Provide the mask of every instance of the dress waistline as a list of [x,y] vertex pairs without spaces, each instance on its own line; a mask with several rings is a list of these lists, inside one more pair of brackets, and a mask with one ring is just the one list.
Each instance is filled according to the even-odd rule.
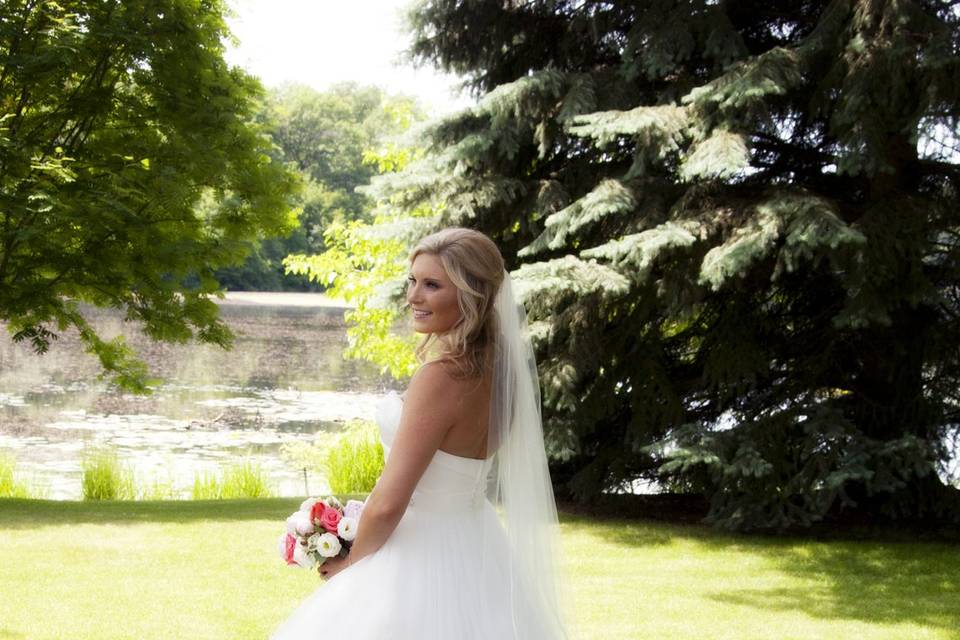
[[483,508],[486,498],[480,491],[458,492],[431,492],[420,489],[415,489],[408,504],[408,509],[425,512],[462,512],[477,511]]

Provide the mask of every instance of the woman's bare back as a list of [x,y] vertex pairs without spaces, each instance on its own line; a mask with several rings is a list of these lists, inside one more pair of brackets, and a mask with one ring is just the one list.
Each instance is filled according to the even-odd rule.
[[473,378],[468,380],[458,381],[460,400],[456,420],[441,442],[439,449],[456,456],[478,459],[486,458],[486,445],[488,430],[491,378],[488,373],[483,379]]

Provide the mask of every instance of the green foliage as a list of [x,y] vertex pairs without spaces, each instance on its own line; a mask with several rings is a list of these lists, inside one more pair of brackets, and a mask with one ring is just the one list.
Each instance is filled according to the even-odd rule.
[[296,202],[300,214],[299,225],[288,236],[255,242],[251,255],[242,266],[222,269],[217,272],[218,279],[231,290],[253,289],[258,290],[322,289],[322,282],[283,267],[284,256],[322,253],[327,248],[325,232],[332,225],[371,220],[372,199],[356,190],[378,171],[394,170],[394,163],[406,163],[416,153],[393,138],[424,117],[422,109],[412,98],[400,95],[387,95],[380,88],[343,83],[321,92],[299,85],[288,85],[272,91],[263,107],[262,119],[272,124],[272,137],[278,146],[275,161],[288,163],[301,177],[304,187]]
[[944,442],[957,434],[960,377],[957,285],[960,279],[956,128],[960,112],[960,19],[951,3],[915,2],[583,2],[463,3],[434,0],[411,7],[412,56],[463,76],[480,99],[476,106],[432,123],[422,133],[426,154],[396,172],[374,177],[370,189],[392,221],[425,209],[438,213],[428,230],[457,223],[483,230],[499,244],[526,303],[538,352],[549,453],[558,490],[585,501],[634,479],[662,480],[665,485],[705,493],[711,500],[710,522],[737,529],[805,524],[852,506],[889,517],[960,517],[960,494],[940,481],[951,454]]
[[12,455],[6,454],[0,456],[0,498],[42,498],[44,492],[32,489],[25,483],[15,478],[16,460]]
[[135,482],[133,471],[128,466],[121,463],[116,450],[110,447],[86,447],[81,458],[82,477],[81,482],[83,500],[134,500],[136,496]]
[[322,468],[333,493],[340,495],[348,493],[366,493],[372,490],[383,469],[384,463],[384,452],[376,426],[368,423],[353,423],[325,453],[322,463]]
[[[850,486],[867,485],[871,494],[893,494],[906,488],[914,478],[922,478],[932,473],[929,462],[933,454],[924,440],[910,434],[883,442],[863,434],[839,412],[827,406],[812,403],[754,419],[742,418],[735,429],[715,431],[705,434],[694,424],[685,425],[675,432],[677,448],[664,453],[665,464],[660,468],[662,474],[684,477],[690,487],[710,491],[720,487],[707,521],[733,530],[758,527],[784,529],[797,524],[807,526],[822,518],[835,503],[853,507],[857,502],[846,492]],[[885,502],[883,515],[898,516],[894,502]]]
[[[288,273],[303,275],[325,287],[326,294],[353,303],[354,308],[346,312],[348,346],[344,351],[344,358],[364,359],[379,366],[382,374],[388,372],[397,379],[411,376],[418,366],[414,353],[417,338],[409,332],[398,335],[394,330],[398,321],[410,319],[395,303],[406,292],[407,254],[414,238],[421,236],[434,223],[437,206],[420,206],[399,215],[391,209],[402,195],[377,201],[372,222],[357,220],[347,222],[333,221],[323,231],[325,250],[318,254],[291,254],[283,260]],[[365,163],[394,175],[424,156],[423,150],[395,140],[365,153]],[[393,105],[391,114],[396,126],[408,126],[421,116],[409,107]]]
[[[109,447],[87,447],[82,456],[82,494],[84,500],[177,500],[183,496],[174,486],[173,479],[169,474],[165,480],[155,477],[147,481],[138,481],[130,467],[121,461],[115,448]],[[221,474],[206,472],[196,474],[190,498],[197,500],[271,497],[274,493],[261,465],[245,459],[228,465]]]
[[398,292],[406,272],[404,258],[408,247],[399,237],[375,236],[369,233],[370,225],[357,221],[344,224],[334,223],[324,231],[328,250],[318,255],[290,255],[283,261],[289,273],[304,274],[325,286],[327,295],[353,303],[355,307],[343,313],[347,328],[348,345],[343,354],[345,358],[367,359],[397,377],[409,376],[417,366],[413,352],[415,342],[410,335],[397,335],[392,329],[402,314],[395,309],[387,308],[384,297],[390,288]]
[[376,170],[363,160],[366,152],[423,118],[422,110],[413,98],[405,96],[389,96],[375,86],[360,86],[353,83],[341,83],[321,92],[299,85],[288,85],[274,91],[270,98],[268,119],[277,123],[273,135],[285,158],[313,180],[331,190],[343,193],[352,200],[350,207],[357,212],[366,204],[365,199],[354,192],[356,187],[367,183]]
[[343,431],[334,433],[322,432],[316,434],[314,442],[307,445],[303,443],[288,443],[281,447],[281,454],[298,467],[307,468],[323,476],[334,494],[369,493],[381,474],[385,462],[383,448],[376,425],[365,421],[356,420],[349,423]]
[[137,489],[137,499],[143,501],[177,500],[181,498],[181,493],[174,485],[172,478],[162,479],[158,477],[153,477],[148,480],[142,481]]
[[[194,339],[228,348],[233,338],[210,297],[220,292],[214,269],[243,261],[253,238],[286,234],[297,225],[297,213],[291,198],[297,189],[297,176],[270,157],[274,150],[265,124],[255,121],[263,91],[256,80],[224,62],[224,3],[171,0],[150,3],[84,0],[7,2],[0,6],[0,315],[17,341],[29,339],[38,354],[45,351],[58,332],[75,327],[88,350],[99,358],[105,372],[123,387],[144,392],[150,382],[145,367],[121,340],[103,341],[83,319],[78,302],[121,309],[128,320],[138,321],[151,339],[178,342]],[[211,197],[209,207],[198,207],[204,193]]]
[[195,475],[191,496],[193,500],[257,498],[271,497],[274,492],[270,487],[262,466],[249,460],[229,464],[221,473],[203,472]]
[[191,497],[194,500],[214,500],[223,498],[223,487],[216,473],[212,472],[204,472],[195,474]]

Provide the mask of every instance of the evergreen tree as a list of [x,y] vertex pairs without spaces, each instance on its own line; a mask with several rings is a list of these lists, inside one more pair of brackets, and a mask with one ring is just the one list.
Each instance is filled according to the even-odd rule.
[[960,341],[958,295],[957,121],[960,86],[958,3],[935,0],[548,1],[474,2],[434,0],[411,9],[412,56],[461,76],[481,100],[477,106],[432,124],[425,133],[428,155],[401,172],[375,179],[370,191],[400,211],[437,206],[436,226],[460,224],[482,229],[497,241],[522,287],[538,352],[545,414],[557,491],[586,499],[639,478],[654,479],[671,488],[705,493],[712,501],[708,521],[736,529],[807,524],[850,505],[895,517],[960,515],[958,490],[946,483],[947,439],[957,436]]

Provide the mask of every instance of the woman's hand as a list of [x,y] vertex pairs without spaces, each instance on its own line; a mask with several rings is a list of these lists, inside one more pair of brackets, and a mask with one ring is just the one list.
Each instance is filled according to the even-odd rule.
[[318,567],[318,571],[325,580],[328,581],[334,576],[350,564],[349,563],[346,557],[336,556],[326,560],[323,564]]

